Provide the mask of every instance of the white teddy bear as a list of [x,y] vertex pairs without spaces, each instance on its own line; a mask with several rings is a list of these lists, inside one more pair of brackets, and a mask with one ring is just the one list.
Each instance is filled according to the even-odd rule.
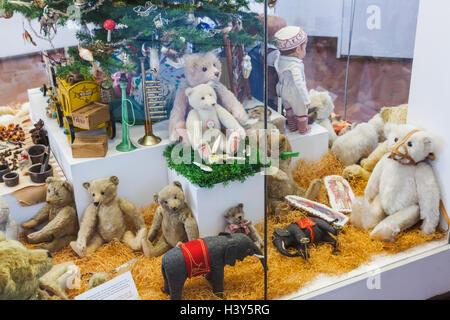
[[360,123],[353,129],[340,136],[335,140],[331,149],[339,161],[345,166],[347,166],[358,163],[362,158],[366,158],[375,150],[378,145],[379,141],[384,139],[384,122],[380,115],[381,114],[376,114],[373,118],[366,123]]
[[0,237],[3,237],[2,236],[7,240],[18,240],[18,224],[11,218],[10,214],[10,210],[8,205],[6,201],[1,197],[0,198]]
[[333,127],[330,120],[330,116],[334,111],[335,107],[329,92],[322,92],[311,89],[309,93],[310,95],[311,103],[309,109],[311,110],[315,109],[314,113],[315,112],[317,117],[315,121],[317,124],[323,127],[328,131],[329,139],[329,146],[332,146],[337,137],[337,136]]
[[[216,141],[221,140],[217,142],[218,147],[217,151],[221,151],[225,150],[229,154],[235,153],[238,147],[239,141],[245,137],[245,131],[236,119],[227,110],[217,103],[217,98],[213,81],[206,84],[201,84],[195,87],[186,89],[185,93],[189,100],[189,104],[193,108],[189,113],[186,122],[187,133],[192,146],[194,150],[198,150],[203,159],[207,160],[213,151],[211,146],[216,145]],[[231,130],[227,142],[222,130],[222,128]]]
[[422,233],[429,234],[434,233],[439,223],[439,215],[440,189],[432,167],[427,160],[434,159],[435,146],[429,133],[417,130],[409,125],[400,125],[388,124],[389,128],[388,143],[388,150],[390,150],[376,165],[366,187],[364,198],[357,198],[353,204],[352,219],[353,226],[366,229],[374,228],[370,236],[385,241],[393,241],[396,235],[423,220],[421,227]]

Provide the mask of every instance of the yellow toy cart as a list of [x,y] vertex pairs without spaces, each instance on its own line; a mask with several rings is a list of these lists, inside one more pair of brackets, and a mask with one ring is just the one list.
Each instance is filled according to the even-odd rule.
[[57,120],[60,127],[64,127],[69,143],[73,143],[75,139],[75,132],[83,130],[89,130],[105,128],[109,138],[112,139],[116,136],[115,122],[110,113],[108,105],[100,103],[100,85],[94,81],[82,81],[71,85],[63,79],[58,79],[58,87],[60,95],[59,103],[56,104],[56,108]]

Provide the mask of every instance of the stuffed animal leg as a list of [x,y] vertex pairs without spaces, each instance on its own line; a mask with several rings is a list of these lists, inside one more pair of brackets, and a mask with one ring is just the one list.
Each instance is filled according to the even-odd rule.
[[390,242],[394,240],[397,234],[411,227],[419,221],[420,219],[419,207],[416,204],[407,208],[401,210],[387,217],[378,224],[376,226],[371,233],[371,237],[382,241],[386,241]]

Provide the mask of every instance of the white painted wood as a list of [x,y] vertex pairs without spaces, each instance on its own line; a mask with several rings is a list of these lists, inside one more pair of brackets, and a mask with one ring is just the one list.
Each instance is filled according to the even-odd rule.
[[[449,125],[450,111],[450,61],[448,55],[450,51],[450,42],[438,40],[447,36],[447,31],[450,27],[450,20],[446,14],[450,9],[450,2],[446,0],[427,0],[420,3],[414,59],[413,63],[408,115],[408,122],[428,130],[438,137],[440,149],[433,164],[435,170],[441,186],[442,199],[446,207],[450,210],[450,129]],[[444,224],[443,218],[440,224]]]
[[203,188],[193,184],[184,177],[177,174],[174,170],[168,169],[169,182],[178,181],[182,184],[185,195],[186,201],[197,220],[200,234],[200,237],[214,236],[224,231],[226,224],[223,214],[230,208],[240,203],[244,203],[244,210],[246,218],[256,224],[264,220],[264,177],[262,173],[255,174],[254,176],[250,177],[243,183],[239,181],[231,182],[225,186],[221,183],[216,185],[211,189]]

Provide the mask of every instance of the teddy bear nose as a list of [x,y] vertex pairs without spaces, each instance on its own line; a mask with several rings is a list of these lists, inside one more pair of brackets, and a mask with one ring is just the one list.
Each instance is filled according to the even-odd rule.
[[52,258],[52,256],[50,252],[48,250],[47,253],[48,258]]
[[99,202],[94,202],[94,205],[97,207],[99,204]]
[[215,72],[215,76],[218,77],[219,77],[220,73],[219,72]]

